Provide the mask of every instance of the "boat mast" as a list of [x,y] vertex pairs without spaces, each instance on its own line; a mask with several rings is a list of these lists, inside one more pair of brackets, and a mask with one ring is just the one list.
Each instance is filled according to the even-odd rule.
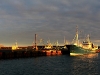
[[79,45],[78,33],[78,26],[76,26],[76,34],[73,40],[74,44],[75,45]]
[[35,50],[38,50],[37,45],[37,34],[35,34]]
[[17,41],[16,39],[15,46],[18,47]]
[[64,46],[65,44],[65,35],[64,37]]
[[78,34],[78,26],[76,26],[76,44],[79,45]]
[[88,33],[87,37],[87,41],[90,42],[90,37]]

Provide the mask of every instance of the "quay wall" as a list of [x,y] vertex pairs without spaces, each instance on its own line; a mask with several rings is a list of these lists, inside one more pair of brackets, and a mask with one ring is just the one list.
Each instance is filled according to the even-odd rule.
[[22,50],[7,50],[3,51],[5,50],[0,50],[0,59],[10,59],[17,58],[21,58],[34,57],[42,56],[46,56],[46,53],[41,51],[37,51],[29,50],[30,51]]
[[45,56],[49,56],[62,55],[63,54],[61,50],[54,50],[48,51],[36,50],[38,51],[34,50],[0,50],[0,59],[8,59],[21,58],[35,57]]

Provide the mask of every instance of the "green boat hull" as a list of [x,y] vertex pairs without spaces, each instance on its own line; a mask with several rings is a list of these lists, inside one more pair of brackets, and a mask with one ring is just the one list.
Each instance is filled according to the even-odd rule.
[[81,47],[74,45],[70,45],[70,54],[71,56],[76,55],[82,55],[86,54],[93,53],[90,49],[85,49]]

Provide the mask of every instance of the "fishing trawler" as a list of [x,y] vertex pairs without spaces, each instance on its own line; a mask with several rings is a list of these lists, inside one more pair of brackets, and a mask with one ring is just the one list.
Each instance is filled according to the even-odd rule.
[[90,40],[89,34],[86,39],[86,40],[81,43],[79,42],[78,35],[78,29],[77,27],[76,34],[73,40],[74,42],[70,45],[66,45],[67,47],[70,51],[70,56],[81,55],[92,53],[96,52],[96,51],[98,48],[98,46],[95,46]]
[[44,48],[44,50],[52,50],[53,49],[53,45],[51,43],[47,43]]
[[62,53],[60,52],[62,51],[57,48],[56,50],[51,43],[49,42],[51,41],[48,41],[44,48],[45,49],[42,49],[43,52],[47,52],[46,53],[47,56],[54,55],[61,55]]
[[98,46],[93,44],[90,40],[90,36],[88,34],[85,40],[85,41],[82,42],[82,46],[84,49],[88,49],[92,51],[90,52],[95,52],[98,48]]

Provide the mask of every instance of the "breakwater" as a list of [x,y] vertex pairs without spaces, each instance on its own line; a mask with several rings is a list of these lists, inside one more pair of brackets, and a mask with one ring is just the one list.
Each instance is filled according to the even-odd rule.
[[0,59],[8,59],[21,58],[35,57],[45,56],[49,56],[62,55],[63,54],[61,50],[36,50],[38,51],[34,50],[0,50]]

